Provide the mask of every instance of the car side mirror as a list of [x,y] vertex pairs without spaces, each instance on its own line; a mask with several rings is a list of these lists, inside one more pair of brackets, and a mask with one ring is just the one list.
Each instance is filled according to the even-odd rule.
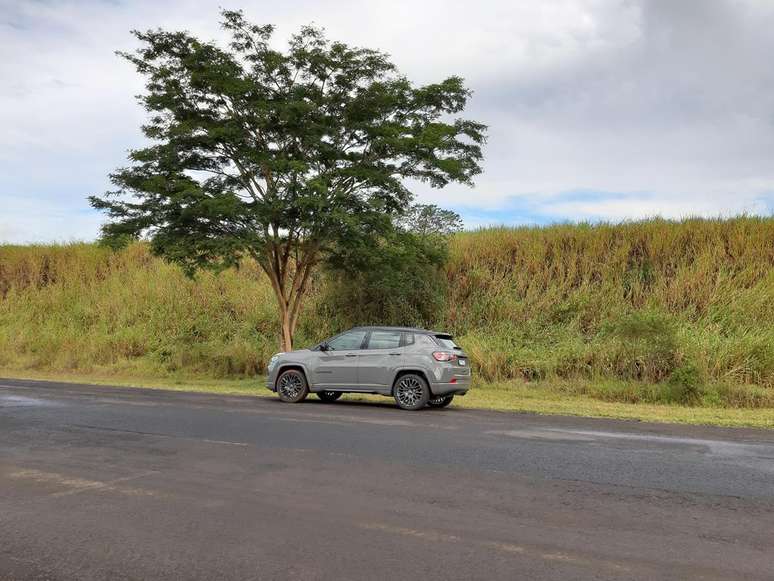
[[330,347],[328,343],[326,342],[322,342],[319,346],[320,351],[321,351],[325,352],[330,350]]

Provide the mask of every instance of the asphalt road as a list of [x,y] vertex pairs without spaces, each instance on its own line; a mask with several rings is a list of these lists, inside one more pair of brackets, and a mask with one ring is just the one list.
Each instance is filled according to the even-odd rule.
[[388,405],[351,403],[321,404],[314,397],[299,405],[281,404],[278,400],[73,385],[0,379],[0,579],[334,579],[774,579],[774,432],[675,426],[454,409],[403,412]]

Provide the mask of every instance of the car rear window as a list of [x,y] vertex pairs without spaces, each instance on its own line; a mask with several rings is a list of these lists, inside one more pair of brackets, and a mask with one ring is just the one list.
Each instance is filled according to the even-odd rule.
[[441,346],[446,349],[451,349],[449,350],[457,349],[461,348],[453,341],[451,336],[445,335],[436,335],[435,338],[436,342]]
[[401,332],[387,331],[372,331],[368,343],[368,349],[394,349],[400,347],[401,336]]

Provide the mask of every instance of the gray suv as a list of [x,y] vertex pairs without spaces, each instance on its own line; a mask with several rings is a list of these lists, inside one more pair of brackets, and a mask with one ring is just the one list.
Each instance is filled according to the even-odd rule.
[[471,386],[471,373],[468,356],[454,342],[450,334],[413,328],[391,327],[357,327],[335,336],[311,348],[273,355],[268,365],[267,388],[276,392],[282,401],[293,403],[303,401],[310,392],[315,393],[323,402],[334,402],[344,393],[369,393],[393,396],[400,409],[417,410],[427,406],[446,407],[456,395],[464,395]]

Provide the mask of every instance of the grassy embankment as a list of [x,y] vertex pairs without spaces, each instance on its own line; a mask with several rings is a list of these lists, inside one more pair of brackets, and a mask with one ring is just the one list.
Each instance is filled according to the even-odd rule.
[[[692,422],[774,426],[774,219],[739,218],[731,220],[650,221],[620,225],[563,225],[544,228],[489,229],[455,236],[447,269],[446,307],[431,324],[454,331],[473,359],[479,387],[460,402],[467,406]],[[138,244],[116,254],[86,243],[61,246],[0,246],[0,374],[35,377],[43,375],[171,387],[182,386],[253,394],[261,381],[254,378],[276,347],[274,303],[270,288],[253,264],[216,276],[206,274],[189,281],[176,268],[150,256],[145,246]],[[342,322],[325,313],[325,279],[316,282],[297,341],[307,344],[338,330]]]

